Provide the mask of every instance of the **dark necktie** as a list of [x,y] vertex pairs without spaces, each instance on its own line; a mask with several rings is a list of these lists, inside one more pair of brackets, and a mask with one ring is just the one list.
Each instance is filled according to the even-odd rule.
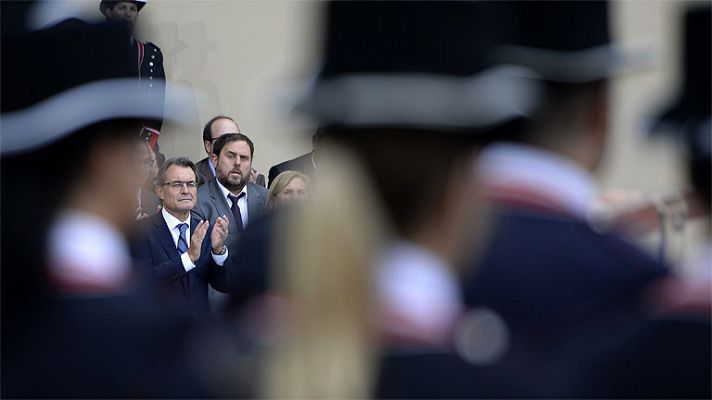
[[244,196],[245,196],[245,192],[241,192],[237,197],[231,194],[228,194],[228,198],[230,199],[232,203],[231,210],[236,224],[237,232],[243,232],[244,228],[243,224],[240,210],[238,204],[238,200]]
[[180,229],[180,234],[178,240],[177,247],[179,254],[182,254],[188,251],[189,246],[188,245],[187,239],[186,232],[188,228],[188,224],[184,223],[178,225],[179,231]]

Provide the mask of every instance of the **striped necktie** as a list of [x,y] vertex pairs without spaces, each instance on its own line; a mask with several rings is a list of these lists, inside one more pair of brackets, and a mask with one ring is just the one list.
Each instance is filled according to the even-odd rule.
[[188,224],[184,223],[178,225],[179,231],[180,229],[180,234],[178,240],[177,247],[179,254],[182,254],[188,251],[188,247],[189,248],[186,236],[186,232],[188,228]]

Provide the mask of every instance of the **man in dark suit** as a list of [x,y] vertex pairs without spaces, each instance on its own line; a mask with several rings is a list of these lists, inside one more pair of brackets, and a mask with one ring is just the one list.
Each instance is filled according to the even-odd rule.
[[312,144],[313,150],[311,152],[290,160],[285,161],[271,167],[268,173],[268,189],[276,177],[281,173],[287,171],[296,171],[301,172],[308,176],[312,175],[316,166],[318,147],[320,135],[318,131],[312,136]]
[[267,190],[263,187],[249,181],[249,176],[252,170],[252,160],[254,153],[254,145],[248,137],[242,134],[236,133],[221,136],[213,144],[211,158],[216,170],[216,178],[201,186],[198,190],[198,200],[193,212],[200,218],[214,224],[219,217],[226,215],[229,222],[229,231],[225,244],[229,246],[234,242],[250,221],[256,220],[264,211],[267,198]]
[[179,157],[166,161],[159,172],[157,180],[157,193],[164,205],[161,212],[142,221],[141,230],[134,246],[134,259],[140,274],[147,274],[151,282],[156,285],[159,299],[168,304],[202,317],[209,317],[211,313],[208,297],[208,284],[220,291],[227,291],[225,273],[222,267],[228,254],[227,248],[224,243],[227,236],[229,222],[226,216],[217,216],[213,223],[193,217],[190,211],[196,203],[197,189],[195,166],[189,159]]
[[[196,163],[196,168],[198,175],[198,182],[199,186],[214,179],[216,172],[213,164],[210,159],[213,143],[221,136],[228,133],[241,133],[240,127],[234,119],[228,116],[223,115],[219,115],[212,118],[205,124],[202,135],[205,152],[209,156]],[[249,177],[249,181],[265,187],[266,185],[264,176],[252,168]]]

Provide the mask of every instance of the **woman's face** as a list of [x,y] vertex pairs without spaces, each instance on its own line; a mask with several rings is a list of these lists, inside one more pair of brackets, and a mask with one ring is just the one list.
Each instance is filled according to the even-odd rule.
[[276,194],[275,199],[275,206],[281,206],[293,202],[302,200],[308,197],[308,190],[305,182],[301,178],[295,177],[289,183],[284,189]]

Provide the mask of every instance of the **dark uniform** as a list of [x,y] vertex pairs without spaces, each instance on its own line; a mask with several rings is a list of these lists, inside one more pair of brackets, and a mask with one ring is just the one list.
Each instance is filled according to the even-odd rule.
[[[135,39],[132,41],[131,52],[136,61],[138,77],[140,81],[140,86],[146,95],[162,105],[165,99],[165,72],[163,66],[163,56],[160,49],[154,43],[148,42],[142,42]],[[151,123],[149,127],[160,132],[162,125],[162,121]]]

